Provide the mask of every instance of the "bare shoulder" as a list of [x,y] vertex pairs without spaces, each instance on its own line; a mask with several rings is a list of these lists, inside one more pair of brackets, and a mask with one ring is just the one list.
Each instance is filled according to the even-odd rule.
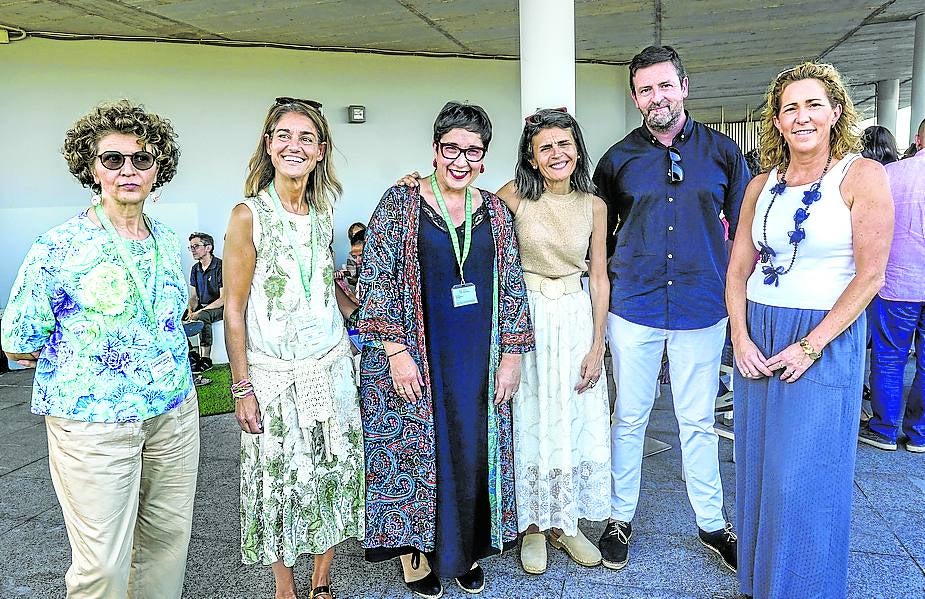
[[770,175],[770,172],[762,172],[751,179],[746,189],[746,197],[750,194],[757,196],[760,191],[766,184]]
[[522,200],[517,190],[516,185],[514,180],[510,180],[498,190],[497,195],[504,203],[511,212],[512,214],[516,212],[519,205]]
[[888,178],[884,167],[878,162],[869,158],[860,157],[851,164],[840,187],[843,196],[849,207],[853,206],[856,199],[875,204],[891,201]]
[[859,157],[850,165],[846,174],[845,182],[853,181],[862,181],[869,178],[878,178],[886,176],[884,167],[877,161],[863,157]]

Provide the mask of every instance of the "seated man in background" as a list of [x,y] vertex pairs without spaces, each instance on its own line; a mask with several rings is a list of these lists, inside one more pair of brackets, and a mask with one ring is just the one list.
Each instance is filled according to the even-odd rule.
[[201,371],[212,367],[210,356],[212,342],[212,323],[223,320],[224,298],[222,280],[222,260],[214,255],[214,238],[206,233],[194,232],[189,237],[189,249],[195,261],[191,269],[189,311],[186,321],[200,321],[204,325],[199,335],[199,366],[194,362],[194,371]]

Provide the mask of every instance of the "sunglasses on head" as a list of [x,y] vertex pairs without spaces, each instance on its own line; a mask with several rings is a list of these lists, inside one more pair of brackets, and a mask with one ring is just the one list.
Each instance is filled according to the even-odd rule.
[[322,109],[322,103],[315,100],[307,99],[302,99],[290,97],[277,97],[275,100],[275,106],[281,106],[295,104],[303,104],[311,107],[319,111]]
[[541,123],[543,115],[540,113],[547,112],[556,112],[567,113],[567,107],[563,106],[562,107],[545,109],[539,109],[533,114],[525,117],[525,124],[535,125],[539,125]]
[[150,169],[155,163],[155,157],[152,153],[145,151],[139,151],[132,154],[125,154],[115,151],[105,151],[97,156],[104,168],[111,170],[118,170],[122,168],[126,157],[130,159],[132,164],[135,169],[143,171]]
[[684,173],[680,163],[682,158],[678,149],[673,146],[669,146],[667,149],[668,156],[670,161],[668,172],[668,178],[671,183],[679,183],[683,181]]

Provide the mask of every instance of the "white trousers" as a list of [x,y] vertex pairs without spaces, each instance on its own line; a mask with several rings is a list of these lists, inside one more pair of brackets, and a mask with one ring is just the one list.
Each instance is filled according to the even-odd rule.
[[119,423],[93,423],[46,416],[51,477],[62,509],[72,554],[72,562],[65,576],[68,599],[180,599],[184,581],[199,458],[199,421],[198,402],[195,393],[173,410],[141,422]]
[[612,471],[611,518],[628,522],[632,520],[638,505],[644,437],[657,389],[657,380],[663,352],[667,344],[674,409],[679,428],[683,464],[688,496],[700,528],[709,532],[723,528],[726,522],[722,512],[723,498],[718,459],[718,437],[714,430],[715,418],[714,413],[719,371],[726,330],[727,317],[707,328],[691,330],[666,330],[637,325],[611,313],[608,317],[608,336],[617,388],[611,431]]

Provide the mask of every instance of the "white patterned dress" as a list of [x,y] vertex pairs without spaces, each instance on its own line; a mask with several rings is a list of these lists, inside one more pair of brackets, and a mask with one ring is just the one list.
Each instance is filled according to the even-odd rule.
[[514,217],[528,289],[527,293],[536,336],[536,351],[524,354],[520,388],[513,402],[514,454],[518,528],[522,533],[533,523],[541,530],[560,528],[566,536],[576,536],[578,519],[603,520],[610,515],[610,411],[606,384],[600,384],[579,395],[573,388],[580,380],[581,364],[593,343],[592,307],[589,295],[582,290],[559,295],[531,289],[538,277],[572,279],[576,285],[585,265],[592,227],[593,196],[576,191],[562,196],[546,192],[536,201],[522,200]]
[[[258,254],[245,317],[248,372],[263,416],[264,433],[257,435],[242,433],[241,460],[241,537],[243,562],[270,564],[279,560],[291,567],[300,554],[320,554],[347,538],[364,538],[364,466],[361,423],[350,348],[333,291],[332,214],[327,210],[319,214],[315,226],[314,261],[311,255],[312,217],[287,214],[285,224],[276,214],[267,192],[243,202],[253,212],[253,240]],[[284,226],[291,227],[304,267],[312,269],[307,298]]]

